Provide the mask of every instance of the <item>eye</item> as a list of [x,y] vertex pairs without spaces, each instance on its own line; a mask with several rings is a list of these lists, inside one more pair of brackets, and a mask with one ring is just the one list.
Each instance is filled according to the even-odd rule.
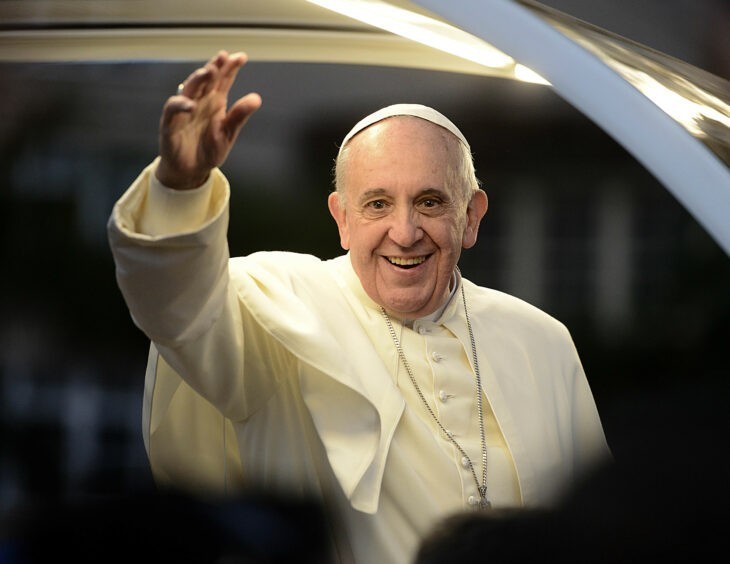
[[383,200],[373,200],[365,203],[365,208],[369,211],[381,211],[386,209],[387,203]]
[[417,207],[420,208],[423,212],[433,213],[443,209],[444,207],[444,200],[438,197],[433,196],[429,196],[423,198],[417,202]]

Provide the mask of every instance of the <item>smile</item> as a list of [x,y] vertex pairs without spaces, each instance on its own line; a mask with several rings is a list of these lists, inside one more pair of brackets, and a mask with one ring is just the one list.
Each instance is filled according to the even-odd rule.
[[405,258],[397,257],[387,257],[387,260],[392,264],[404,268],[411,268],[419,265],[426,261],[427,256],[420,256],[418,257]]

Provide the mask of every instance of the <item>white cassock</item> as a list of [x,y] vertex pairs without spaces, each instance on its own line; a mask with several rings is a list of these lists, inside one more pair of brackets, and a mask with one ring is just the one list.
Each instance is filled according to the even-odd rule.
[[[198,492],[235,494],[244,485],[295,495],[316,495],[337,518],[332,531],[342,561],[402,564],[411,560],[420,540],[443,516],[470,508],[480,496],[466,460],[435,424],[405,371],[379,308],[365,293],[346,255],[326,261],[308,255],[267,251],[229,260],[227,240],[229,186],[217,169],[203,188],[180,192],[167,189],[155,181],[153,162],[116,204],[108,226],[118,281],[135,322],[152,341],[145,386],[144,439],[156,481]],[[493,507],[548,507],[590,467],[610,456],[595,403],[571,337],[563,324],[523,301],[456,277],[457,289],[464,288],[476,344],[483,388],[488,457],[487,492]],[[445,428],[451,431],[481,473],[481,446],[470,338],[459,292],[436,317],[394,324],[423,395]]]

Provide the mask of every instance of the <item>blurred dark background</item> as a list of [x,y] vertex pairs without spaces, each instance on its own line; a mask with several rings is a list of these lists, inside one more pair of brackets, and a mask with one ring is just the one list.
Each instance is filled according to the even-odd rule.
[[[669,389],[692,402],[663,428],[648,410],[645,428],[675,436],[682,417],[703,411],[702,398],[726,393],[730,370],[726,352],[730,343],[730,259],[686,211],[627,151],[546,87],[490,78],[390,68],[253,62],[245,68],[234,90],[237,96],[253,89],[261,93],[265,104],[246,129],[224,168],[233,188],[230,240],[232,255],[264,249],[286,249],[331,257],[340,253],[336,228],[325,207],[336,146],[355,121],[379,106],[409,100],[437,107],[459,125],[473,146],[478,172],[491,201],[476,248],[462,255],[462,272],[473,281],[522,297],[565,322],[574,337],[601,412],[609,442],[619,454],[625,437],[641,430],[641,418],[623,419],[624,409],[642,398],[661,402]],[[0,170],[4,179],[0,197],[0,509],[3,514],[33,499],[67,499],[150,491],[152,486],[141,434],[141,400],[148,342],[133,325],[115,283],[104,227],[114,202],[156,153],[157,122],[162,102],[200,62],[186,63],[0,64]],[[664,26],[641,19],[641,9],[630,18],[616,18],[618,9],[581,14],[580,2],[547,2],[675,55],[727,79],[726,35],[710,31],[727,19],[726,3],[666,2]],[[712,433],[724,438],[713,419]]]

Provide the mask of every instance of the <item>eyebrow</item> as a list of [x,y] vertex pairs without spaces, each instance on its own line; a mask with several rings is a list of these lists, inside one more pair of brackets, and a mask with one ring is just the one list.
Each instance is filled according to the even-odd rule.
[[[451,201],[452,197],[444,190],[437,188],[425,188],[418,193],[415,197],[421,197],[431,195],[436,196],[445,201]],[[361,204],[370,199],[376,197],[380,197],[389,195],[389,192],[383,188],[376,188],[365,191],[357,201]]]
[[385,189],[381,188],[377,188],[375,189],[371,189],[364,192],[358,199],[359,203],[362,203],[374,197],[386,195],[387,193]]

